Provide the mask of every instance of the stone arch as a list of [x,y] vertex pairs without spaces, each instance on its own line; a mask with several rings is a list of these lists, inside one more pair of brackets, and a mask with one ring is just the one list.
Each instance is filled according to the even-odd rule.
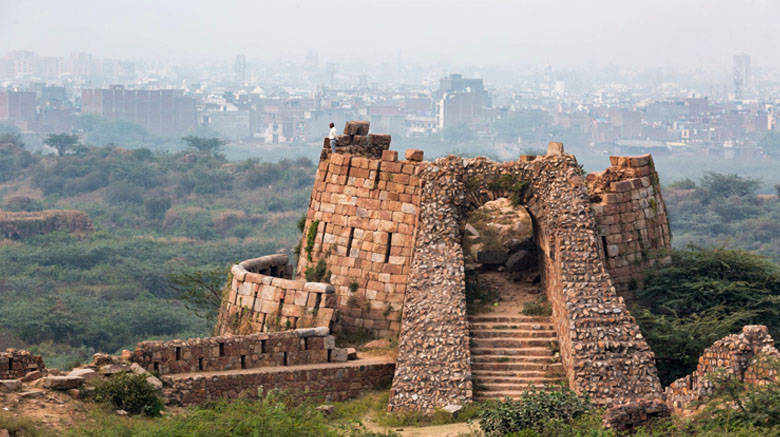
[[419,410],[428,412],[447,405],[469,403],[472,398],[468,324],[466,314],[461,225],[468,212],[491,197],[512,196],[525,207],[532,218],[544,261],[545,292],[552,305],[554,322],[560,344],[562,360],[570,387],[581,393],[588,393],[597,404],[610,407],[638,400],[655,403],[662,392],[655,370],[653,355],[615,289],[605,267],[595,220],[579,165],[574,157],[563,153],[560,143],[552,143],[548,155],[540,157],[522,157],[515,162],[497,163],[483,158],[465,159],[452,156],[427,163],[419,170],[422,186],[414,253],[405,297],[398,356],[389,407],[393,410]]

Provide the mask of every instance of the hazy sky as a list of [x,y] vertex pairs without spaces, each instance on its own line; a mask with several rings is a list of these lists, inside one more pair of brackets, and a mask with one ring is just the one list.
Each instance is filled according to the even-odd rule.
[[0,54],[16,49],[30,49],[41,55],[63,56],[73,51],[88,51],[99,57],[186,60],[230,59],[240,52],[250,59],[300,61],[309,49],[317,50],[321,63],[358,61],[395,63],[400,48],[403,61],[418,63],[445,62],[456,66],[479,65],[510,66],[549,63],[557,67],[599,67],[611,62],[628,67],[730,68],[733,53],[748,52],[755,67],[780,68],[780,0],[549,0],[543,1],[497,0],[464,1],[460,0],[295,0],[213,1],[191,0],[0,0]]

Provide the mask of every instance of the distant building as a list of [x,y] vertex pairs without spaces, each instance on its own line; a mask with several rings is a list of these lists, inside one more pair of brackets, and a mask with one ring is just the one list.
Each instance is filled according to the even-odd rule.
[[183,133],[195,127],[196,123],[196,114],[194,98],[183,95],[183,90],[127,90],[121,85],[113,85],[108,89],[82,89],[82,113],[99,115],[106,118],[127,120],[141,126],[151,133],[160,134],[176,134]]
[[750,86],[750,66],[751,60],[749,55],[742,53],[734,55],[733,60],[733,91],[735,99],[739,100],[748,97]]
[[36,97],[34,92],[21,92],[7,91],[5,92],[0,92],[0,121],[14,122],[21,121],[29,121],[34,119],[36,114]]

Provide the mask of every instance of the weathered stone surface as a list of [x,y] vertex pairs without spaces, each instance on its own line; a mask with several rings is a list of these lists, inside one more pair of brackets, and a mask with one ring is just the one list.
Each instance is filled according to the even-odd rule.
[[151,375],[146,378],[146,382],[153,386],[154,388],[158,389],[162,389],[163,387],[163,383],[156,377],[152,375]]
[[335,407],[332,405],[322,405],[317,407],[316,406],[316,410],[323,414],[325,416],[329,416],[335,411]]
[[43,370],[45,366],[41,357],[24,350],[20,350],[9,348],[4,352],[0,352],[0,379],[15,379],[24,377],[29,372],[37,370]]
[[93,383],[100,379],[100,375],[92,369],[88,368],[80,368],[74,369],[68,373],[67,377],[78,377],[82,378],[85,382],[89,383]]
[[0,380],[0,391],[10,392],[17,391],[21,390],[22,386],[22,381],[19,379],[12,379],[10,380]]
[[355,348],[346,348],[347,353],[348,357],[348,360],[355,360],[359,357],[357,357],[357,352]]
[[26,373],[22,379],[23,382],[31,382],[41,378],[43,376],[42,372],[36,370]]
[[463,408],[461,405],[451,404],[442,408],[442,412],[443,411],[451,416],[449,417],[456,418],[462,409]]
[[416,149],[407,149],[405,153],[406,160],[411,161],[416,161],[418,162],[423,160],[424,153],[422,150]]
[[357,121],[353,120],[346,123],[344,130],[344,135],[362,135],[364,136],[369,135],[370,123],[369,121]]
[[330,351],[330,362],[344,362],[348,361],[348,353],[346,349],[342,348],[335,348]]
[[364,345],[363,347],[367,349],[378,348],[386,348],[390,346],[390,341],[389,341],[385,339],[377,339],[369,342]]
[[47,376],[43,378],[43,387],[48,388],[54,390],[59,390],[64,391],[75,388],[78,388],[84,381],[83,377],[74,376]]

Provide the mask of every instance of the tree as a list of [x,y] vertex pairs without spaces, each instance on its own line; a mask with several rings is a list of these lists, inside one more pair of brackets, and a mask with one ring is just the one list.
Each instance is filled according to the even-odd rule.
[[780,158],[780,133],[776,132],[769,132],[759,141],[759,145],[760,145],[764,153],[772,157],[776,158]]
[[223,267],[209,270],[180,272],[171,274],[168,279],[170,288],[176,292],[175,298],[183,302],[186,308],[190,310],[198,317],[208,320],[214,320],[218,312],[226,288],[224,279],[229,275]]
[[182,138],[188,147],[194,148],[201,152],[208,153],[214,156],[216,156],[221,149],[228,143],[228,141],[220,138],[206,138],[189,135]]
[[79,136],[63,133],[59,134],[51,134],[46,136],[43,141],[47,145],[56,149],[60,157],[64,156],[66,152],[75,148],[79,142]]
[[8,132],[0,134],[0,144],[10,144],[18,148],[24,148],[24,143],[21,139],[21,135],[16,132]]

